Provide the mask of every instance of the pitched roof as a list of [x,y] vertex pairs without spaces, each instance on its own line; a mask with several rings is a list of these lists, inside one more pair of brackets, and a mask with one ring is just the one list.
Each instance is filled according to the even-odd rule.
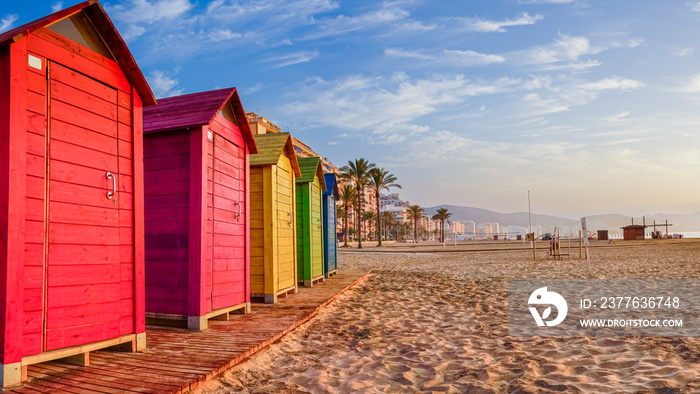
[[291,162],[296,178],[301,176],[299,167],[294,150],[290,133],[284,132],[281,133],[257,134],[253,136],[256,144],[258,153],[250,156],[250,166],[270,165],[277,164],[281,155],[286,152]]
[[307,157],[303,158],[298,158],[299,165],[301,173],[300,177],[296,179],[296,183],[313,182],[315,176],[317,176],[321,185],[321,188],[324,192],[326,189],[326,185],[324,176],[323,171],[321,167],[320,161],[320,157]]
[[227,103],[231,104],[236,124],[240,129],[244,139],[248,145],[251,153],[257,153],[256,145],[251,132],[236,88],[222,89],[159,99],[158,105],[145,108],[143,112],[144,133],[155,132],[162,132],[201,126],[210,124]]
[[93,25],[113,54],[128,80],[135,88],[145,106],[153,105],[157,102],[147,82],[127,46],[100,4],[98,0],[89,0],[84,2],[49,15],[6,32],[0,35],[0,47],[13,44],[32,32],[50,25],[61,20],[76,14],[82,12],[89,18]]
[[337,181],[337,177],[335,173],[325,173],[324,176],[326,185],[326,189],[323,193],[323,195],[329,195],[332,193],[337,200],[339,198],[339,194]]

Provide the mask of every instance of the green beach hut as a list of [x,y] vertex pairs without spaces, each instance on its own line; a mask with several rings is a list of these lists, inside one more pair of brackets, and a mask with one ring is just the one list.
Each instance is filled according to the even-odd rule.
[[322,192],[326,190],[325,181],[319,157],[297,158],[301,175],[296,181],[297,247],[297,281],[307,287],[311,287],[315,282],[324,280],[323,231]]

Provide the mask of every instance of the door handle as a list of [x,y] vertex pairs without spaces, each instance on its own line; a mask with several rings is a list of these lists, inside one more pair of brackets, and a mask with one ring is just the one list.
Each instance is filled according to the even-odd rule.
[[292,214],[288,212],[289,219],[288,222],[288,226],[292,227],[291,226],[293,221],[293,216]]
[[234,206],[238,206],[238,212],[234,214],[235,219],[238,220],[241,214],[241,205],[238,201],[234,201]]
[[112,182],[112,191],[108,191],[106,195],[108,199],[112,199],[116,194],[116,175],[115,175],[108,171],[106,174],[106,177],[109,181],[111,178]]

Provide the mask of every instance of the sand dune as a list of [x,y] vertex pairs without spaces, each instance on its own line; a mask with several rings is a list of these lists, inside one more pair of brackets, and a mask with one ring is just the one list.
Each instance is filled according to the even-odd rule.
[[373,273],[367,281],[342,296],[310,322],[275,345],[199,389],[199,393],[239,392],[305,393],[399,392],[495,393],[588,392],[683,393],[700,392],[700,340],[693,338],[653,337],[580,337],[562,338],[512,337],[507,335],[507,278],[700,278],[700,243],[692,243],[602,249],[594,251],[591,264],[577,260],[532,262],[530,252],[394,254],[364,253],[340,254],[340,268],[372,269]]

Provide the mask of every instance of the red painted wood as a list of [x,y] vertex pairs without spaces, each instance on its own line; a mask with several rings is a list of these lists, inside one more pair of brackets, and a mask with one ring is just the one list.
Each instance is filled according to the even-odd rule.
[[206,265],[201,263],[206,260],[206,203],[207,193],[203,186],[206,179],[207,164],[205,155],[201,154],[208,142],[206,128],[199,128],[190,133],[190,172],[190,226],[188,272],[188,303],[187,312],[188,316],[204,316],[208,311],[208,306],[206,302],[206,280],[207,276]]
[[27,76],[25,62],[27,58],[27,44],[21,42],[2,50],[0,57],[0,71],[9,83],[0,84],[0,145],[0,202],[0,214],[2,218],[0,229],[0,300],[0,363],[7,364],[20,361],[22,355],[24,254],[25,197],[19,192],[26,189],[26,149],[27,107],[26,92]]
[[133,215],[133,266],[134,332],[138,334],[145,333],[145,252],[144,229],[144,179],[143,156],[143,119],[142,115],[143,107],[142,101],[135,87],[131,91],[132,100],[133,132],[132,156],[133,160],[133,200],[134,206]]

